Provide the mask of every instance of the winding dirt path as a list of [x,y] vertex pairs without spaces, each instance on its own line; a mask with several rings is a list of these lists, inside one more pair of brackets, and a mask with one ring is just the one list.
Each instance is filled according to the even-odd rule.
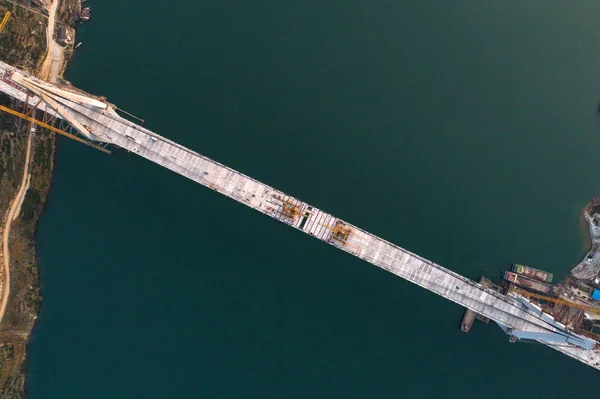
[[11,203],[9,210],[6,215],[2,239],[3,246],[2,253],[4,258],[2,276],[2,286],[0,302],[0,324],[3,319],[6,309],[10,292],[10,264],[9,241],[12,222],[15,220],[19,213],[29,185],[30,174],[29,169],[31,148],[32,134],[35,125],[32,124],[28,136],[24,170],[22,180],[17,194]]
[[[29,169],[32,137],[36,127],[32,123],[28,137],[24,170],[22,180],[16,196],[12,201],[4,221],[4,226],[2,240],[2,248],[0,255],[3,258],[2,273],[0,305],[0,323],[2,322],[6,309],[10,292],[10,264],[9,241],[12,222],[16,219],[19,213],[29,185],[30,177]],[[42,79],[52,82],[56,82],[63,59],[63,50],[54,39],[55,21],[59,0],[52,0],[49,9],[47,32],[47,50],[46,57],[43,62],[38,75]]]

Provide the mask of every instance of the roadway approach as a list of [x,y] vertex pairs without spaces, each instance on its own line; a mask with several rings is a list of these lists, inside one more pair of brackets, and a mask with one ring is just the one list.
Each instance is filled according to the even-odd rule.
[[0,61],[0,91],[69,123],[80,135],[93,142],[106,143],[123,148],[175,172],[320,240],[407,280],[494,321],[510,336],[510,340],[541,343],[600,370],[600,346],[595,340],[575,333],[523,297],[502,295],[450,270],[423,258],[319,209],[169,140],[120,116],[115,107],[102,97],[94,96],[68,85],[50,84]]

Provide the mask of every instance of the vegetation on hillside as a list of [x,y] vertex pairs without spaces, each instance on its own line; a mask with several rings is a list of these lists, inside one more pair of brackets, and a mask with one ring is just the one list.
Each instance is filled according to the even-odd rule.
[[[30,185],[21,207],[19,216],[12,224],[9,243],[10,261],[10,294],[5,315],[0,325],[0,399],[25,397],[25,378],[27,370],[26,353],[27,343],[41,306],[41,298],[39,290],[39,276],[35,253],[34,233],[36,225],[43,208],[50,185],[53,164],[55,136],[37,127],[33,136],[30,169],[31,176]],[[34,73],[41,64],[46,53],[46,24],[45,10],[18,6],[7,0],[0,0],[0,19],[10,10],[11,16],[0,34],[0,59],[14,66]],[[0,112],[0,233],[2,232],[6,214],[22,180],[27,140],[31,127],[30,122]],[[79,6],[78,0],[60,0],[58,23],[67,24],[72,23],[73,13]],[[0,94],[0,104],[19,110],[23,107],[22,103]],[[0,249],[0,266],[4,262]]]

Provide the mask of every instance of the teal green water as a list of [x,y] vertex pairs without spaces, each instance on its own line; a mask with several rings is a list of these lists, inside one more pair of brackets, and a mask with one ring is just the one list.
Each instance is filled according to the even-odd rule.
[[[595,109],[600,96],[600,3],[526,0],[511,4],[475,1],[437,2],[360,1],[184,0],[178,3],[90,0],[95,19],[79,31],[84,44],[71,63],[67,76],[74,84],[145,118],[150,129],[302,199],[471,278],[487,275],[497,279],[512,261],[539,267],[564,277],[585,251],[585,238],[579,217],[582,206],[600,190],[600,127]],[[541,345],[511,344],[496,325],[476,324],[468,335],[458,330],[463,309],[396,277],[345,254],[131,154],[119,151],[110,156],[59,138],[54,184],[37,236],[44,303],[31,343],[27,389],[30,398],[391,398],[488,397],[564,398],[599,393],[598,372]]]

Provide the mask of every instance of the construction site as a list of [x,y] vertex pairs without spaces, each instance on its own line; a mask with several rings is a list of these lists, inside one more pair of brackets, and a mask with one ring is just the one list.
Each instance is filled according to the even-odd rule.
[[[35,153],[40,164],[50,170],[53,133],[59,134],[108,154],[114,149],[123,149],[159,165],[230,198],[286,225],[389,272],[459,305],[466,309],[460,328],[468,333],[476,320],[486,323],[493,321],[507,334],[510,341],[542,344],[600,370],[600,256],[596,256],[600,243],[600,223],[597,218],[600,207],[597,203],[586,212],[592,238],[592,250],[565,281],[554,285],[552,273],[516,263],[500,276],[483,277],[477,282],[471,280],[339,218],[157,134],[134,122],[123,116],[124,112],[102,96],[89,94],[59,79],[33,75],[28,72],[36,62],[0,62],[0,91],[8,100],[0,105],[0,109],[11,121],[16,120],[28,126]],[[36,48],[40,53],[44,51],[44,45],[35,34],[31,40],[23,41],[11,14],[11,9],[7,8],[0,22],[0,30],[21,43],[23,48]],[[39,307],[39,298],[36,290],[35,295],[19,297],[18,306],[31,310],[31,317],[24,321],[18,320],[9,306],[7,313],[10,327],[25,325],[29,331]],[[48,187],[33,179],[32,191],[24,200],[26,211],[42,202]],[[20,347],[6,340],[0,347],[7,357],[24,357],[25,340]],[[56,38],[72,47],[73,39],[59,29]],[[35,220],[39,213],[32,210],[30,220]],[[23,384],[20,380],[12,384],[17,388]],[[37,202],[31,199],[32,193],[37,194]],[[46,18],[36,14],[30,18]],[[38,126],[43,133],[35,134]],[[2,291],[8,299],[8,289]],[[15,348],[23,353],[15,355]]]
[[4,112],[107,153],[113,148],[120,148],[153,162],[253,209],[282,223],[413,283],[427,290],[468,309],[461,327],[462,331],[469,331],[475,320],[493,321],[508,335],[511,342],[533,342],[544,345],[600,370],[600,337],[597,333],[600,310],[600,285],[595,281],[596,275],[587,280],[572,277],[563,283],[555,286],[551,284],[553,276],[549,273],[523,265],[514,265],[511,271],[504,272],[502,284],[494,284],[491,279],[482,278],[478,283],[446,268],[387,241],[350,223],[157,134],[121,115],[124,112],[101,96],[89,94],[70,85],[45,81],[0,61],[0,91],[21,103],[20,107],[1,107]]
[[[598,343],[600,339],[600,291],[599,276],[597,275],[589,279],[580,279],[571,274],[562,282],[556,285],[550,284],[553,278],[552,274],[536,268],[518,264],[514,264],[511,270],[503,272],[501,285],[493,285],[489,279],[482,277],[481,283],[493,288],[497,291],[509,296],[525,298],[532,304],[569,330],[592,339]],[[486,318],[467,309],[463,318],[461,328],[464,332],[468,332],[477,318],[487,323]],[[535,336],[519,339],[526,342],[535,340]]]

